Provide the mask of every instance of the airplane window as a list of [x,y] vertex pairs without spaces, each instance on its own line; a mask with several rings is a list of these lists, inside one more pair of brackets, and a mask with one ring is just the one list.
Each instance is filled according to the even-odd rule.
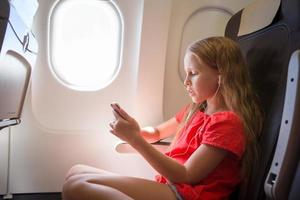
[[49,40],[49,60],[52,71],[58,80],[65,85],[73,89],[78,90],[95,91],[103,88],[107,86],[111,83],[118,73],[121,60],[123,25],[121,16],[117,6],[111,1],[87,0],[67,0],[59,1],[54,7],[50,15]]
[[214,6],[207,7],[203,7],[199,9],[188,18],[184,26],[182,34],[181,46],[180,59],[179,70],[178,68],[179,75],[183,83],[185,77],[185,73],[183,65],[183,61],[186,49],[193,41],[203,39],[212,36],[223,36],[224,34],[226,25],[228,21],[233,14],[232,11],[226,9],[226,8]]

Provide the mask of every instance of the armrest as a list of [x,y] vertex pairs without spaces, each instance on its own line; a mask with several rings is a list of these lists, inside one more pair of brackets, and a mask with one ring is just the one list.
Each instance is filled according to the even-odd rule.
[[19,124],[20,123],[20,119],[10,119],[8,120],[0,120],[0,130],[7,127]]
[[[129,144],[125,142],[121,141],[115,145],[115,150],[119,153],[125,154],[132,153],[137,153],[135,149]],[[167,150],[171,143],[169,139],[163,140],[162,140],[151,144],[162,153],[165,152]]]

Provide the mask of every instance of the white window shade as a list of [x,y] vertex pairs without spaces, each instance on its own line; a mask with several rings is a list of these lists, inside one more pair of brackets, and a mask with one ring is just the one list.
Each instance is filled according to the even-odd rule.
[[53,73],[60,82],[69,87],[76,90],[80,90],[93,91],[101,89],[109,85],[118,73],[121,60],[122,40],[123,26],[121,17],[119,12],[115,5],[110,1],[88,0],[65,0],[55,5],[50,16],[50,24],[49,53],[50,63]]

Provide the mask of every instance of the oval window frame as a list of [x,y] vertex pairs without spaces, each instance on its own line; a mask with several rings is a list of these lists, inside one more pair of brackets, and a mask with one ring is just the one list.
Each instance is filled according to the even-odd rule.
[[[105,2],[115,11],[116,16],[118,19],[119,28],[118,40],[119,41],[116,49],[118,50],[116,53],[116,63],[112,74],[110,79],[104,83],[97,85],[79,85],[71,83],[65,80],[55,66],[53,59],[53,55],[52,51],[53,47],[52,40],[53,42],[53,32],[55,13],[59,7],[66,3],[70,2],[74,3],[74,0],[57,0],[53,5],[49,12],[48,21],[49,21],[48,26],[47,35],[48,33],[47,42],[47,55],[48,65],[52,74],[59,83],[64,86],[70,89],[78,91],[98,91],[103,89],[110,85],[114,81],[118,75],[121,68],[123,49],[124,28],[124,24],[122,14],[120,10],[116,4],[112,0],[108,0],[98,1],[102,3]],[[76,0],[80,2],[85,2],[85,0]],[[97,0],[94,2],[98,2]]]

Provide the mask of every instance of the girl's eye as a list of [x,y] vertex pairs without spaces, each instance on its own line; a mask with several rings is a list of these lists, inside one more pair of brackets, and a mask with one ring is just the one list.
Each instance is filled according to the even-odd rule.
[[187,74],[189,76],[193,76],[198,74],[198,72],[196,71],[188,71]]

